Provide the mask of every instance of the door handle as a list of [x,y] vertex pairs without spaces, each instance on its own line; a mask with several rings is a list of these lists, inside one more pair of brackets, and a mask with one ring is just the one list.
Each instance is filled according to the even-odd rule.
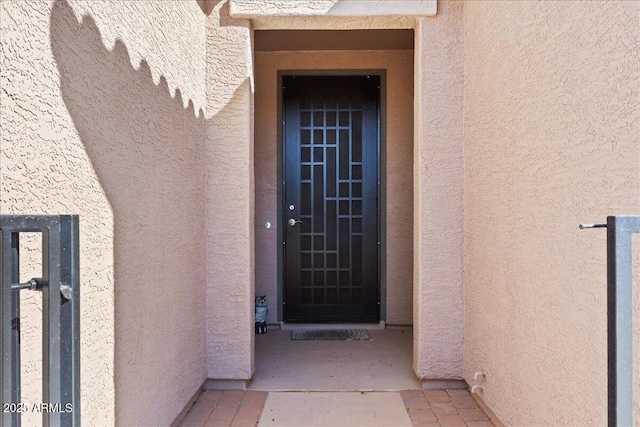
[[288,220],[288,224],[291,226],[296,226],[294,225],[298,224],[303,222],[300,220],[296,220],[292,218]]

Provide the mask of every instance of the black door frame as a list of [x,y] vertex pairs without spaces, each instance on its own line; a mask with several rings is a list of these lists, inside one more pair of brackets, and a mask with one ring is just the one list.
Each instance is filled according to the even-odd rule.
[[283,322],[284,312],[283,308],[284,302],[284,232],[283,228],[285,211],[283,207],[284,193],[284,137],[283,126],[284,122],[283,113],[283,77],[295,75],[306,76],[380,76],[379,123],[378,150],[379,184],[378,229],[379,241],[378,271],[379,289],[379,315],[380,321],[386,321],[386,69],[367,69],[363,70],[343,69],[335,69],[333,70],[279,70],[277,74],[277,169],[278,189],[277,187],[278,243],[277,253],[278,267],[277,316],[279,322]]

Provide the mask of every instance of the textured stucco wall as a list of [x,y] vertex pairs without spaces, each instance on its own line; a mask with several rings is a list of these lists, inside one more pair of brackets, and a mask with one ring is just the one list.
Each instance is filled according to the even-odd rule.
[[[605,2],[595,1],[552,2],[465,2],[465,27],[465,199],[465,378],[471,382],[475,370],[483,369],[487,375],[482,398],[506,425],[606,425],[606,231],[580,231],[579,222],[601,222],[613,214],[640,214],[640,58],[640,3],[636,1]],[[640,284],[640,262],[636,251],[636,289]]]
[[[204,314],[204,169],[201,154],[204,138],[204,124],[198,110],[205,107],[205,42],[204,15],[196,2],[47,2],[3,1],[0,6],[2,143],[0,149],[0,213],[80,213],[82,420],[86,425],[169,425],[205,379]],[[37,306],[31,309],[29,322],[39,315]]]
[[363,29],[410,29],[414,28],[416,21],[415,17],[409,16],[329,16],[323,15],[319,16],[315,15],[305,16],[290,16],[284,17],[268,15],[260,16],[251,17],[252,26],[254,30],[267,30],[288,29],[311,30],[340,30]]
[[[266,294],[270,303],[269,322],[277,322],[277,232],[279,224],[277,218],[277,100],[278,96],[277,77],[278,70],[329,70],[386,69],[386,103],[387,121],[386,126],[387,166],[387,267],[387,324],[411,324],[412,290],[412,265],[413,195],[412,191],[413,115],[413,51],[326,51],[321,52],[259,52],[255,54],[256,84],[255,101],[256,109],[255,142],[256,192],[256,286],[257,294]],[[272,222],[272,228],[264,229],[265,221]]]
[[416,29],[415,68],[415,85],[414,212],[414,369],[418,377],[426,379],[457,378],[462,376],[463,330],[463,208],[463,134],[462,130],[463,70],[464,51],[463,47],[462,2],[440,2],[437,18],[419,19]]
[[230,0],[232,17],[259,18],[266,16],[313,16],[317,15],[328,16],[342,16],[346,17],[359,16],[382,16],[386,17],[406,15],[413,16],[434,16],[437,10],[437,0],[402,1],[392,0],[301,0],[295,1],[269,0]]
[[206,227],[207,243],[207,312],[206,317],[207,339],[207,377],[214,379],[249,379],[254,372],[254,252],[253,201],[254,197],[253,178],[253,93],[252,34],[249,21],[229,19],[227,2],[210,2],[211,11],[206,20],[206,51],[207,115],[211,116],[206,125],[205,153],[207,189]]
[[250,19],[254,30],[283,29],[325,29],[330,30],[371,29],[414,28],[418,16],[434,16],[437,10],[437,0],[411,0],[407,1],[387,0],[298,0],[294,1],[270,0],[230,0],[232,17]]

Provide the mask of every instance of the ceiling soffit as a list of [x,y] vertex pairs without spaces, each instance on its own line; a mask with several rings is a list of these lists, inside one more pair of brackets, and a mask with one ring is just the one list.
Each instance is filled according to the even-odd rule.
[[409,1],[387,0],[300,0],[296,1],[284,0],[230,0],[230,15],[235,18],[250,19],[253,24],[253,28],[257,30],[298,29],[324,29],[328,30],[365,29],[409,29],[415,27],[416,18],[435,16],[437,11],[437,0],[413,0]]

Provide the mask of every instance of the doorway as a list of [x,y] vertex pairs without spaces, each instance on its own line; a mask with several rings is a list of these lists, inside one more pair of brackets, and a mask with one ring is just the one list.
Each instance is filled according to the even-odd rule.
[[297,323],[358,322],[379,322],[380,315],[380,76],[349,76],[287,75],[282,77],[283,156],[282,160],[283,170],[281,221],[283,235],[284,321]]

